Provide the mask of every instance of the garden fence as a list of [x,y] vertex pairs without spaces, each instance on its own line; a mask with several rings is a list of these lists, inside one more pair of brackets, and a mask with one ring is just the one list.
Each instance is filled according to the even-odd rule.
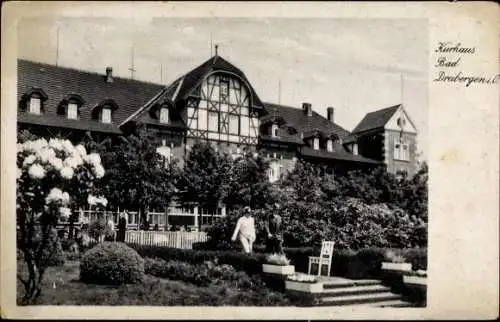
[[206,232],[189,232],[177,231],[173,232],[169,231],[126,231],[125,242],[129,243],[152,246],[161,246],[173,248],[192,249],[193,243],[200,242],[206,242],[208,239]]

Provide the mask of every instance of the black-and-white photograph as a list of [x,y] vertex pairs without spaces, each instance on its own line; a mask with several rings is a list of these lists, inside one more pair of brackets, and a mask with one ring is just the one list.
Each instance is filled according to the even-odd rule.
[[292,18],[150,18],[139,15],[135,18],[87,17],[24,18],[18,21],[17,94],[17,305],[153,306],[344,307],[422,308],[427,306],[428,154],[429,21],[425,19]]

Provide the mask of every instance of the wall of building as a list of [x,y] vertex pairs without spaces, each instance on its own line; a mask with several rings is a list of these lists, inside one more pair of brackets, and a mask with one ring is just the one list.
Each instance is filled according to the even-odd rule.
[[[413,133],[409,133],[405,132],[401,135],[401,131],[385,130],[384,150],[385,162],[387,167],[387,171],[392,173],[396,173],[399,171],[406,171],[409,176],[412,176],[417,170],[417,135]],[[394,157],[394,147],[396,143],[400,138],[408,142],[409,146],[409,161],[395,160]]]

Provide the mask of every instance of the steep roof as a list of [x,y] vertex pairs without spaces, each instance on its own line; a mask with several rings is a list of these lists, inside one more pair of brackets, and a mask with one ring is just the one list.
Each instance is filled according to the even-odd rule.
[[223,71],[232,73],[240,77],[248,84],[253,100],[253,105],[258,108],[263,106],[262,102],[248,80],[243,72],[225,59],[219,56],[214,56],[209,59],[180,78],[175,82],[180,82],[180,86],[176,93],[175,97],[171,97],[175,101],[186,98],[186,97],[192,90],[198,86],[209,73],[217,71]]
[[[34,87],[39,87],[47,94],[48,98],[44,106],[45,110],[43,116],[35,116],[18,113],[19,122],[47,124],[54,126],[98,131],[119,133],[117,126],[124,120],[149,101],[163,89],[163,85],[117,77],[113,77],[113,82],[109,83],[105,81],[105,75],[42,63],[18,59],[18,101]],[[84,102],[80,109],[79,120],[71,120],[57,114],[57,106],[70,94],[77,94],[83,98]],[[106,99],[112,99],[119,106],[113,115],[113,124],[104,124],[91,118],[91,110]]]
[[380,128],[385,126],[385,125],[399,108],[402,105],[396,105],[390,107],[379,110],[366,114],[359,124],[356,126],[352,132],[353,134],[370,130]]
[[265,110],[271,115],[276,108],[276,114],[284,119],[287,125],[296,129],[300,137],[300,132],[305,133],[312,131],[317,130],[326,134],[335,134],[340,138],[344,138],[350,134],[347,130],[334,123],[329,121],[319,114],[313,111],[311,116],[305,115],[302,109],[288,106],[271,103],[264,103]]

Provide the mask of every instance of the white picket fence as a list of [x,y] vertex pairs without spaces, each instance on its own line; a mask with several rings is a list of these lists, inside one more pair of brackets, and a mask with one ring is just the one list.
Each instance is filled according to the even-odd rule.
[[191,232],[173,231],[175,232],[167,231],[126,231],[125,240],[126,243],[130,243],[153,246],[160,246],[185,249],[191,249],[194,242],[206,242],[208,239],[206,232]]

